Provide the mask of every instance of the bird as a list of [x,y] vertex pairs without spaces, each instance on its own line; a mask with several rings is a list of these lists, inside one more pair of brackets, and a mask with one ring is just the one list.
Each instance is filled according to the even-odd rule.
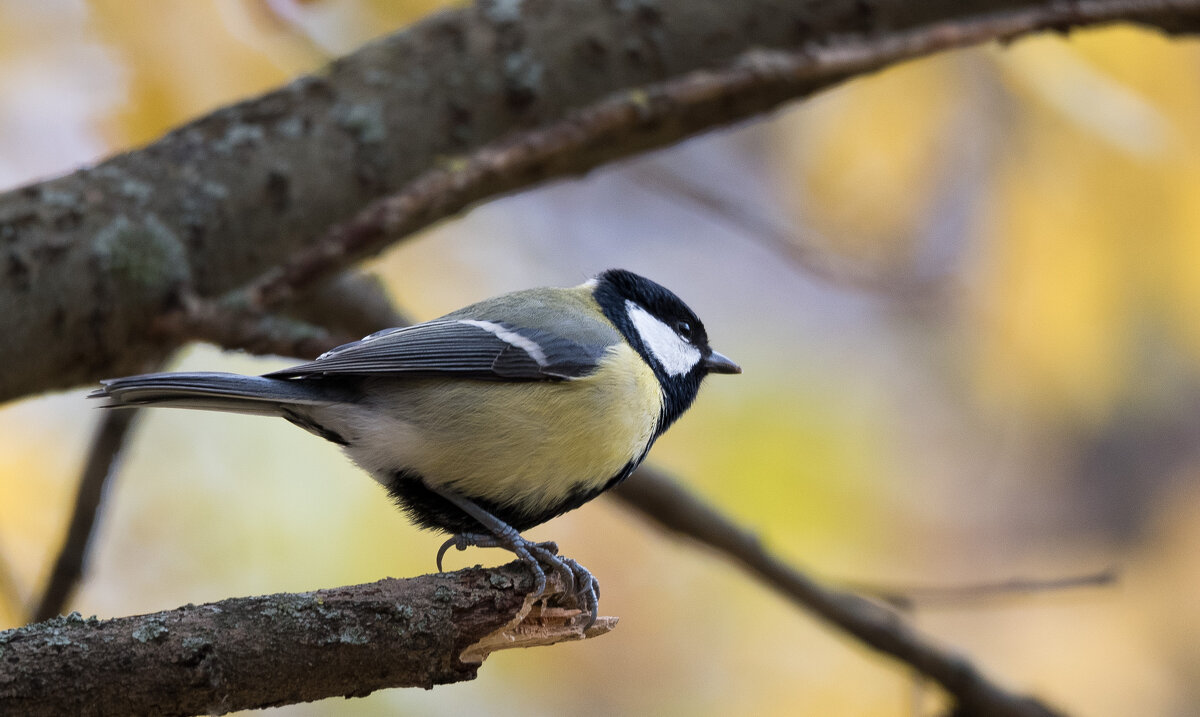
[[741,374],[739,365],[711,348],[703,322],[677,295],[652,280],[624,269],[611,269],[576,287],[523,289],[479,302],[427,322],[383,330],[326,352],[314,360],[258,376],[212,372],[153,373],[105,380],[88,397],[106,399],[105,407],[162,406],[280,417],[334,444],[378,482],[417,526],[450,534],[435,558],[439,571],[448,548],[495,547],[507,549],[528,566],[534,578],[533,595],[544,595],[548,570],[561,577],[591,627],[598,613],[599,584],[586,568],[559,553],[556,543],[527,541],[520,533],[576,508],[623,482],[645,458],[652,445],[693,403],[707,374]]

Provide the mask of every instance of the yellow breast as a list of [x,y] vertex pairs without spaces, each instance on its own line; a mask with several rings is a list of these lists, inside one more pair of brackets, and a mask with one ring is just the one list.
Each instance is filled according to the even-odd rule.
[[609,349],[596,372],[586,378],[557,382],[506,383],[434,379],[401,382],[391,405],[404,406],[391,426],[373,425],[370,432],[387,431],[393,436],[387,456],[352,456],[369,470],[385,465],[403,465],[421,474],[430,485],[443,486],[459,494],[535,510],[556,505],[572,493],[601,486],[644,451],[653,436],[662,408],[662,392],[652,371],[630,346],[622,342]]

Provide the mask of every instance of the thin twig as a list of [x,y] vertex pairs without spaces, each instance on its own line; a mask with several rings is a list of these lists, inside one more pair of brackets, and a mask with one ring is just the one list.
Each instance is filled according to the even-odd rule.
[[411,322],[404,313],[395,307],[376,278],[362,274],[345,272],[331,280],[313,288],[302,302],[292,302],[286,306],[247,305],[244,292],[235,291],[218,300],[208,300],[190,294],[182,295],[179,308],[157,318],[155,326],[156,333],[180,343],[191,341],[208,342],[229,350],[243,350],[256,355],[276,355],[311,359],[323,352],[378,330],[406,325]]
[[1115,585],[1119,579],[1118,570],[1110,567],[1103,570],[1076,575],[1042,579],[1026,578],[1014,578],[998,581],[964,585],[935,587],[927,586],[882,586],[869,584],[843,583],[846,588],[858,593],[870,596],[903,611],[922,609],[957,607],[1010,598],[1018,598],[1038,593],[1059,592],[1084,588],[1109,587]]
[[180,342],[191,341],[209,342],[226,349],[243,350],[256,355],[274,355],[311,358],[337,345],[359,338],[351,335],[335,335],[324,327],[246,306],[240,302],[227,300],[211,301],[188,295],[182,302],[182,308],[160,317],[156,323],[156,332],[162,336],[169,336]]
[[67,533],[41,597],[33,612],[35,621],[42,621],[60,614],[81,579],[91,537],[101,509],[109,477],[114,473],[139,411],[132,409],[121,411],[104,411],[100,416],[80,479]]
[[641,468],[615,492],[616,497],[660,526],[716,549],[798,604],[872,648],[902,661],[937,683],[954,698],[962,714],[1014,717],[1049,717],[1059,713],[1033,698],[1012,694],[993,683],[967,660],[934,644],[909,626],[897,612],[853,593],[829,589],[788,565],[765,548],[754,534],[737,525],[660,472],[649,468]]

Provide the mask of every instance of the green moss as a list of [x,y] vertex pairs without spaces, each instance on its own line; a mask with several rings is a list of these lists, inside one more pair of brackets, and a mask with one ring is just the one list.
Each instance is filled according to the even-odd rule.
[[491,22],[498,24],[512,24],[518,22],[521,18],[521,8],[524,0],[492,0],[492,2],[479,4],[483,13]]
[[229,123],[223,136],[214,140],[211,145],[217,153],[228,154],[241,147],[260,144],[265,137],[265,132],[262,126],[254,124],[246,124],[238,122]]
[[212,648],[212,642],[204,637],[189,636],[183,638],[181,642],[181,646],[183,650],[183,657],[185,661],[194,660],[198,658],[203,658]]
[[160,621],[151,619],[147,621],[132,632],[133,639],[143,643],[161,641],[169,632],[166,626]]
[[339,641],[344,644],[354,644],[359,645],[369,643],[369,638],[365,630],[357,626],[346,626],[341,631],[339,635]]
[[80,209],[80,196],[74,192],[57,190],[51,187],[47,187],[41,191],[41,200],[44,205],[60,209]]
[[304,120],[300,117],[292,115],[285,118],[276,125],[276,129],[280,135],[289,139],[298,139],[304,136],[305,132],[305,125]]
[[137,223],[121,215],[98,232],[93,243],[93,251],[103,272],[124,288],[147,297],[160,298],[189,279],[190,269],[184,248],[176,235],[154,215],[150,214]]
[[381,102],[371,102],[370,103],[338,104],[332,110],[334,122],[340,127],[354,136],[358,143],[366,145],[382,143],[386,136],[386,126]]
[[544,64],[535,58],[532,52],[526,48],[509,54],[504,59],[503,64],[504,76],[511,89],[534,93],[541,83],[544,73]]

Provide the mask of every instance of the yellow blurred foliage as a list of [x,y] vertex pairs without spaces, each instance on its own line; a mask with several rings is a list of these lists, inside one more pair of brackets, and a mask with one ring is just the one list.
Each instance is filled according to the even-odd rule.
[[[263,92],[301,73],[313,71],[332,58],[298,25],[288,23],[289,17],[277,15],[262,0],[213,0],[201,2],[162,2],[158,0],[89,0],[93,28],[123,55],[128,72],[128,102],[110,119],[111,136],[114,146],[140,145],[152,140],[174,126],[238,98]],[[296,15],[317,12],[337,18],[350,46],[412,21],[445,3],[430,0],[391,2],[380,0],[373,2],[294,2]]]
[[960,69],[951,58],[939,57],[895,67],[810,100],[802,111],[782,116],[774,129],[781,143],[777,169],[786,179],[785,186],[797,188],[787,198],[809,234],[835,239],[820,247],[866,264],[888,267],[906,262],[917,230],[930,208],[922,200],[930,195],[937,180],[943,137],[954,118],[959,99],[945,88],[954,86]]
[[1198,125],[1197,81],[1180,82],[1178,69],[1197,65],[1197,48],[1147,32],[1119,29],[1082,35],[1067,44],[1055,38],[1034,38],[994,54],[1005,85],[1021,103],[986,212],[988,255],[980,264],[979,285],[972,307],[977,325],[978,384],[985,404],[1093,423],[1103,421],[1117,402],[1135,391],[1147,323],[1189,344],[1194,358],[1200,303],[1200,253],[1191,231],[1198,219],[1194,178],[1200,169],[1195,137],[1179,130]]
[[[870,416],[860,415],[827,396],[791,394],[787,403],[778,402],[778,393],[768,393],[756,385],[729,395],[710,390],[701,398],[703,409],[687,416],[655,449],[655,462],[672,467],[678,475],[691,476],[696,489],[734,515],[753,517],[753,523],[768,527],[768,538],[782,550],[803,549],[824,559],[835,557],[847,534],[854,535],[856,542],[871,543],[877,538],[874,528],[881,525],[875,502],[869,499],[873,478],[880,473],[881,448],[872,441],[877,431]],[[738,426],[739,440],[734,442],[706,440],[725,431],[730,424]]]
[[304,67],[281,68],[272,61],[268,46],[277,54],[286,41],[269,42],[271,33],[257,33],[242,39],[230,32],[225,16],[237,11],[229,3],[207,2],[161,2],[157,0],[90,0],[90,22],[98,35],[120,51],[128,75],[127,84],[128,101],[108,122],[113,146],[139,145],[151,141],[175,125],[237,98],[260,92],[284,81]]
[[1117,177],[1088,151],[1088,144],[1069,132],[1054,132],[1052,127],[1020,137],[1001,167],[989,213],[990,256],[982,262],[980,295],[975,310],[978,375],[983,401],[1012,409],[1064,410],[1099,421],[1112,401],[1123,376],[1123,358],[1133,286],[1126,255],[1128,237],[1110,213],[1097,208],[1119,206],[1123,188],[1117,186]]
[[90,416],[77,414],[67,419],[47,421],[68,404],[73,404],[78,397],[61,397],[51,402],[24,402],[0,412],[0,433],[4,438],[4,450],[0,450],[0,557],[0,603],[0,629],[24,622],[62,540],[75,490],[74,478],[85,441]]
[[[774,135],[782,147],[773,157],[790,193],[802,240],[877,268],[902,270],[938,202],[944,154],[961,144],[962,132],[994,138],[993,169],[980,185],[986,193],[974,232],[982,241],[964,305],[973,333],[975,399],[994,410],[1092,424],[1103,421],[1136,380],[1143,324],[1157,325],[1200,360],[1200,210],[1195,200],[1200,179],[1200,149],[1194,127],[1200,125],[1200,84],[1193,69],[1200,61],[1196,45],[1127,27],[1060,37],[1034,37],[1000,49],[961,52],[895,67],[818,97],[776,123]],[[963,118],[963,103],[982,99],[993,109]]]

